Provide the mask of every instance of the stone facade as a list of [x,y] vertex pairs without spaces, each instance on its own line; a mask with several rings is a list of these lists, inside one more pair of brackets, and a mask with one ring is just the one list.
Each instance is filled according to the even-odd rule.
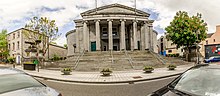
[[[9,53],[10,57],[20,58],[19,61],[20,62],[22,57],[23,58],[28,57],[25,51],[23,51],[29,47],[29,44],[25,44],[25,41],[30,41],[29,37],[30,38],[34,38],[40,35],[41,34],[39,34],[34,31],[29,30],[24,28],[21,28],[16,30],[12,32],[10,32],[7,36],[8,45]],[[50,47],[49,52],[49,57],[48,55],[48,51],[45,56],[46,57],[52,58],[53,54],[57,54],[57,55],[65,57],[67,53],[67,52],[66,48],[61,47],[56,45],[57,46],[50,44],[49,49]],[[43,45],[41,42],[40,47],[44,46]],[[28,38],[27,35],[24,34],[30,34]]]
[[81,13],[82,19],[74,20],[76,27],[74,30],[70,31],[66,34],[67,39],[68,51],[67,55],[69,56],[78,53],[85,51],[87,52],[94,51],[111,51],[111,50],[115,51],[132,50],[130,51],[137,50],[152,50],[157,53],[157,39],[157,32],[153,30],[153,28],[152,24],[155,20],[149,20],[149,18],[150,14],[130,7],[118,4],[110,4],[112,5],[108,5],[100,7],[96,9],[89,10],[85,12]]
[[159,48],[158,53],[162,55],[178,54],[180,55],[178,56],[183,56],[183,51],[184,53],[183,47],[181,47],[177,49],[175,44],[172,44],[173,42],[166,39],[166,34],[165,36],[161,36],[158,40],[158,50]]

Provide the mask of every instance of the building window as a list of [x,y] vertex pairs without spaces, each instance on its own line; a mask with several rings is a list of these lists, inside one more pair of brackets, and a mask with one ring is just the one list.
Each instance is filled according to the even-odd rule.
[[19,40],[17,43],[17,50],[19,50],[20,46]]
[[15,33],[13,33],[13,39],[15,39]]
[[213,41],[215,42],[215,38]]
[[206,46],[208,44],[208,40],[206,40]]
[[10,44],[8,44],[8,50],[12,49],[10,48]]
[[12,51],[16,50],[15,49],[15,43],[13,43],[13,47]]
[[109,36],[108,35],[107,27],[103,27],[102,30],[102,36],[107,37],[105,36]]
[[117,36],[118,35],[117,28],[113,28],[112,30],[113,36]]
[[21,37],[20,36],[20,32],[18,32],[17,38]]
[[172,53],[172,50],[168,50],[168,53]]

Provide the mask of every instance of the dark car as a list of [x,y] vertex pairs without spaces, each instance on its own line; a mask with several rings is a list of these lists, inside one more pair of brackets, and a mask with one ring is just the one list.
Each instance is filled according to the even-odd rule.
[[0,67],[0,96],[62,96],[62,95],[53,89],[36,80],[32,77],[22,71],[16,69],[4,67]]
[[149,95],[150,96],[220,96],[220,65],[212,64],[201,64],[193,67],[188,70],[181,75],[179,76],[166,86],[156,91]]
[[220,56],[215,56],[211,57],[209,59],[205,59],[204,62],[206,63],[215,62],[219,62],[220,60]]

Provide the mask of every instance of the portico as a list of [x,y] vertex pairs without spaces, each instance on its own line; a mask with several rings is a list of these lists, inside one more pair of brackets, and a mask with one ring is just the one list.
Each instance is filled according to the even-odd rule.
[[150,15],[148,13],[138,10],[135,11],[134,8],[133,8],[119,4],[110,4],[112,5],[108,5],[100,7],[96,9],[89,10],[85,12],[81,13],[82,19],[74,20],[75,24],[76,24],[76,28],[72,33],[70,32],[67,33],[67,39],[70,38],[74,38],[70,36],[70,33],[74,35],[76,39],[75,39],[74,44],[76,44],[76,52],[80,52],[84,51],[88,52],[93,51],[111,51],[111,50],[115,51],[132,50],[130,51],[139,50],[154,50],[156,47],[156,38],[157,34],[158,33],[153,30],[152,22],[153,24],[154,20],[150,20],[148,19]]

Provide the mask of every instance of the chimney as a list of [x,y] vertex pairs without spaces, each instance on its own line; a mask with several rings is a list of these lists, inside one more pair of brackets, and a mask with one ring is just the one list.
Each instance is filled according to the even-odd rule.
[[217,25],[216,28],[216,32],[220,32],[220,25]]

